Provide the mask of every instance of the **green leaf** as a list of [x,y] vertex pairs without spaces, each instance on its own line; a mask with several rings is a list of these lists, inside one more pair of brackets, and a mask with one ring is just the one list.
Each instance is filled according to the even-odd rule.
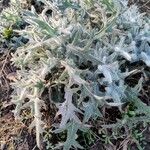
[[39,19],[33,18],[32,21],[34,21],[39,27],[40,28],[44,31],[46,31],[46,35],[47,34],[52,37],[52,36],[56,35],[56,30],[53,28],[46,22]]
[[5,39],[10,39],[12,37],[13,31],[11,28],[5,28],[3,32],[3,35]]

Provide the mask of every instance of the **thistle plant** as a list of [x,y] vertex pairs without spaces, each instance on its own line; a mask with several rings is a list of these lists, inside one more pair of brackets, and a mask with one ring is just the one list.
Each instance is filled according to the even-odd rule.
[[[77,131],[80,130],[84,131],[91,126],[88,123],[90,119],[96,119],[103,116],[102,115],[100,110],[103,105],[121,107],[123,103],[130,101],[128,95],[132,95],[130,86],[124,81],[127,77],[140,71],[136,69],[130,70],[126,66],[125,70],[122,70],[121,66],[127,62],[132,63],[142,60],[148,68],[150,65],[149,59],[150,55],[149,37],[150,33],[148,17],[139,13],[138,8],[134,5],[128,8],[126,0],[121,0],[117,1],[113,0],[39,0],[44,4],[44,8],[41,14],[37,13],[34,7],[31,7],[31,10],[21,10],[20,18],[28,24],[24,30],[15,30],[15,31],[29,40],[28,43],[21,47],[19,47],[13,55],[12,62],[20,69],[17,71],[18,79],[12,84],[14,91],[12,95],[12,100],[16,105],[14,112],[15,118],[21,118],[21,109],[30,108],[34,118],[30,128],[36,127],[36,137],[37,145],[40,149],[41,147],[42,134],[44,129],[44,123],[42,119],[41,109],[45,108],[45,103],[42,99],[42,94],[45,88],[50,89],[49,98],[50,103],[54,103],[58,109],[55,119],[56,121],[59,115],[61,118],[58,123],[53,125],[56,129],[52,132],[58,133],[67,130],[67,138],[65,142],[59,145],[61,147],[65,150],[69,150],[71,148],[84,148],[77,141]],[[53,99],[52,96],[54,94],[52,88],[56,89],[56,95],[60,96],[60,99]],[[100,85],[105,87],[104,91],[100,90]],[[62,84],[63,90],[58,89]],[[52,72],[57,69],[56,73]],[[88,101],[84,100],[88,97]],[[139,90],[136,94],[138,95]]]

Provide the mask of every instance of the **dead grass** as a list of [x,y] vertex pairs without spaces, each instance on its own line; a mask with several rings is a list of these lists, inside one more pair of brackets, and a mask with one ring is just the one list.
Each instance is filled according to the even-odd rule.
[[21,131],[24,127],[24,125],[20,122],[16,122],[14,119],[12,114],[10,113],[6,115],[0,119],[0,139],[1,149],[3,149],[7,144],[8,149],[12,149],[13,150],[15,146],[13,142],[13,139],[18,136],[18,133],[19,135]]

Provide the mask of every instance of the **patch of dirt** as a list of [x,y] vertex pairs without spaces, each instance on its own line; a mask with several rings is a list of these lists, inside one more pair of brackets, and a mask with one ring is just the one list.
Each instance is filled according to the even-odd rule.
[[0,74],[0,108],[1,116],[2,116],[8,113],[13,109],[14,109],[13,105],[10,102],[10,95],[12,91],[11,87],[10,86],[10,82],[8,78],[7,79],[7,75],[13,72],[15,72],[15,67],[13,67],[10,61],[11,56],[9,51],[6,52],[6,53],[0,56],[0,69],[1,67]]
[[11,113],[9,113],[7,114],[0,119],[0,139],[1,149],[3,149],[7,146],[5,145],[9,146],[14,147],[14,145],[12,145],[13,139],[14,138],[17,136],[18,136],[18,134],[23,125],[19,122],[16,122],[13,117],[13,114]]
[[15,121],[15,120],[12,113],[8,113],[0,119],[0,149],[3,150],[32,150],[35,146],[36,145],[35,141],[35,137],[33,133],[29,133],[28,130],[28,129],[24,124],[19,121]]
[[95,142],[95,144],[89,149],[92,150],[105,150],[103,145],[104,144],[99,141]]

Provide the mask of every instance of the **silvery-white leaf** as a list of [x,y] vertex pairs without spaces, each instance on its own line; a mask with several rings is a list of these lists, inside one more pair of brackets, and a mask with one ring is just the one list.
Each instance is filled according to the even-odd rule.
[[77,116],[76,113],[82,113],[81,110],[80,110],[74,106],[73,102],[72,104],[72,100],[73,92],[70,90],[72,89],[66,88],[65,91],[65,101],[61,104],[59,105],[61,106],[58,106],[59,109],[56,115],[56,116],[61,115],[62,117],[60,125],[60,128],[64,128],[68,121],[70,120],[70,121],[72,120],[76,122],[81,123],[81,122]]
[[142,52],[141,55],[142,60],[146,63],[146,65],[150,67],[150,55],[148,55],[144,52]]

